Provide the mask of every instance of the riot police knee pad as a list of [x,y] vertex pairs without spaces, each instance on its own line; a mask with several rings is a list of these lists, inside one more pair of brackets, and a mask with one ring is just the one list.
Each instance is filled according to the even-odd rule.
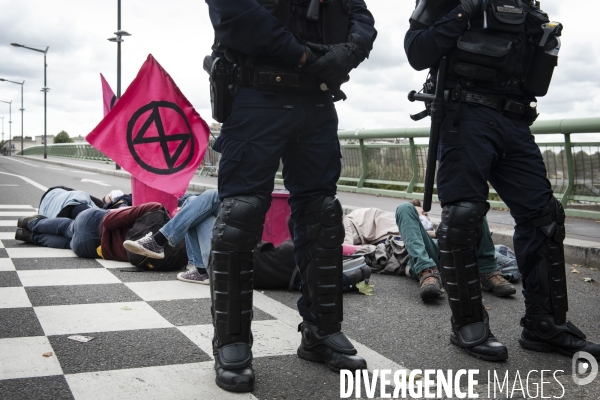
[[305,206],[299,218],[295,223],[307,226],[308,237],[310,241],[318,242],[320,246],[328,248],[335,248],[343,244],[345,232],[342,220],[343,216],[343,212],[341,204],[336,196],[325,196],[317,199]]
[[342,248],[345,232],[342,220],[343,212],[339,200],[334,196],[324,196],[313,201],[304,208],[296,223],[305,226],[309,241],[306,247],[305,262],[300,267],[305,283],[302,288],[302,292],[308,305],[308,310],[313,317],[318,327],[318,334],[325,336],[340,331],[343,317],[342,284]]
[[212,243],[213,249],[220,250],[228,250],[236,252],[251,252],[259,241],[262,235],[263,227],[265,216],[270,206],[271,199],[267,196],[253,195],[246,195],[242,196],[234,196],[223,200],[214,226]]
[[443,206],[442,219],[437,231],[440,255],[441,273],[452,313],[452,321],[453,329],[462,347],[471,347],[481,343],[486,340],[489,333],[489,329],[485,321],[482,303],[481,290],[477,260],[477,243],[483,234],[482,222],[487,210],[487,203],[463,202]]
[[[542,231],[546,238],[537,250],[535,259],[537,259],[536,270],[538,292],[526,291],[548,313],[553,315],[557,324],[563,324],[566,320],[566,314],[568,310],[568,302],[563,243],[565,236],[565,213],[561,203],[554,196],[544,207],[537,218],[520,225],[528,228],[538,228]],[[527,307],[529,311],[537,307]],[[526,306],[532,301],[526,301]]]
[[488,207],[486,203],[463,202],[453,204],[444,206],[442,212],[442,220],[437,230],[437,235],[440,245],[449,248],[463,249],[475,247],[478,241],[483,235],[482,226],[483,218],[487,212]]

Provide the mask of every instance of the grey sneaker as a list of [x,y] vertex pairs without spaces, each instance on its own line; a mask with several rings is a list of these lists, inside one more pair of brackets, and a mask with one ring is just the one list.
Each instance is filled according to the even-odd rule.
[[198,272],[197,268],[194,267],[186,272],[182,272],[177,275],[177,279],[186,282],[202,284],[209,285],[210,283],[208,274],[202,274]]
[[135,241],[130,240],[126,240],[123,244],[125,249],[133,253],[149,257],[155,259],[164,259],[164,246],[159,246],[156,242],[153,237],[153,233],[149,232],[143,237]]

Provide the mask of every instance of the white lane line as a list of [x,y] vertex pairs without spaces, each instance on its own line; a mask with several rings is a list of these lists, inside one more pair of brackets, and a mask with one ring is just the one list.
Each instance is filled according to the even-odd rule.
[[16,187],[20,185],[15,184],[0,184],[0,186],[5,187]]
[[0,174],[8,175],[9,176],[13,176],[21,179],[28,183],[45,192],[49,189],[48,188],[24,176],[13,174],[8,173],[4,172],[0,172]]
[[35,208],[29,205],[0,205],[0,209],[28,209],[30,210]]
[[16,162],[30,166],[37,168],[41,167],[40,166],[32,164],[30,164],[30,163],[15,159],[14,157],[6,157],[5,159],[11,160]]
[[53,167],[46,167],[46,169],[56,170],[61,171],[62,171],[65,169]]

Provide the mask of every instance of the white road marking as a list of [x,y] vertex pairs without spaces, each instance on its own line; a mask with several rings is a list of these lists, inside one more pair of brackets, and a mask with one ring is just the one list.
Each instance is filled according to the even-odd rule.
[[8,211],[0,212],[0,217],[18,217],[35,215],[36,214],[35,210],[29,210],[25,211]]
[[0,220],[0,227],[16,227],[17,225],[18,220]]
[[0,205],[0,209],[33,209],[35,208],[29,205]]
[[83,171],[79,170],[70,170],[70,172],[85,174],[90,175],[98,175],[98,173],[92,172]]
[[62,249],[43,247],[28,247],[24,248],[7,248],[6,250],[10,258],[14,259],[19,258],[76,258],[77,256],[72,250],[68,249]]
[[41,167],[40,166],[28,163],[17,159],[13,157],[5,157],[4,159],[12,160],[13,161],[30,166],[37,168]]
[[2,174],[16,177],[21,179],[28,183],[45,192],[49,189],[48,188],[26,177],[20,175],[12,174],[4,172],[0,172],[0,174]]
[[110,184],[108,184],[103,181],[98,180],[86,179],[81,179],[81,182],[86,183],[84,182],[94,183],[103,186],[113,186]]
[[35,312],[46,335],[78,334],[84,332],[103,332],[161,328],[172,328],[173,326],[146,302],[140,301],[138,302],[129,302],[67,305],[34,307]]
[[214,361],[207,362],[115,370],[107,371],[98,371],[65,375],[66,380],[76,400],[112,400],[118,398],[132,400],[155,400],[166,399],[175,400],[198,399],[243,400],[254,400],[258,399],[251,393],[235,393],[222,390],[215,383]]
[[36,336],[34,337],[21,337],[0,339],[0,364],[2,367],[0,370],[0,380],[23,378],[59,375],[64,374],[56,356],[50,357],[42,357],[42,354],[54,351],[47,337],[43,336]]

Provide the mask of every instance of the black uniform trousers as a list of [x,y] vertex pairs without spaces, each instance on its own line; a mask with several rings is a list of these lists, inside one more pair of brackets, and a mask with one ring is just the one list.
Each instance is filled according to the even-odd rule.
[[442,206],[462,201],[487,202],[490,183],[508,207],[517,225],[513,239],[518,266],[523,276],[524,292],[538,292],[536,264],[532,261],[537,250],[543,243],[546,237],[539,228],[526,228],[518,224],[537,218],[542,209],[550,200],[553,194],[550,183],[546,176],[546,170],[540,151],[528,126],[521,117],[506,116],[488,107],[462,103],[458,111],[450,111],[444,120],[440,134],[440,144],[438,154],[439,164],[437,178],[438,193]]
[[[219,196],[221,200],[235,195],[254,194],[270,196],[274,188],[274,178],[282,160],[283,164],[282,173],[285,187],[290,193],[289,202],[292,214],[292,220],[296,220],[305,206],[318,197],[336,195],[336,186],[341,170],[341,152],[337,135],[338,117],[329,91],[302,91],[298,90],[282,91],[271,91],[242,87],[235,99],[231,115],[223,125],[213,149],[221,153],[218,178]],[[306,225],[295,225],[294,240],[294,255],[298,265],[304,265],[305,251],[308,240]],[[307,320],[311,320],[304,308],[302,298],[299,302],[300,314]]]

